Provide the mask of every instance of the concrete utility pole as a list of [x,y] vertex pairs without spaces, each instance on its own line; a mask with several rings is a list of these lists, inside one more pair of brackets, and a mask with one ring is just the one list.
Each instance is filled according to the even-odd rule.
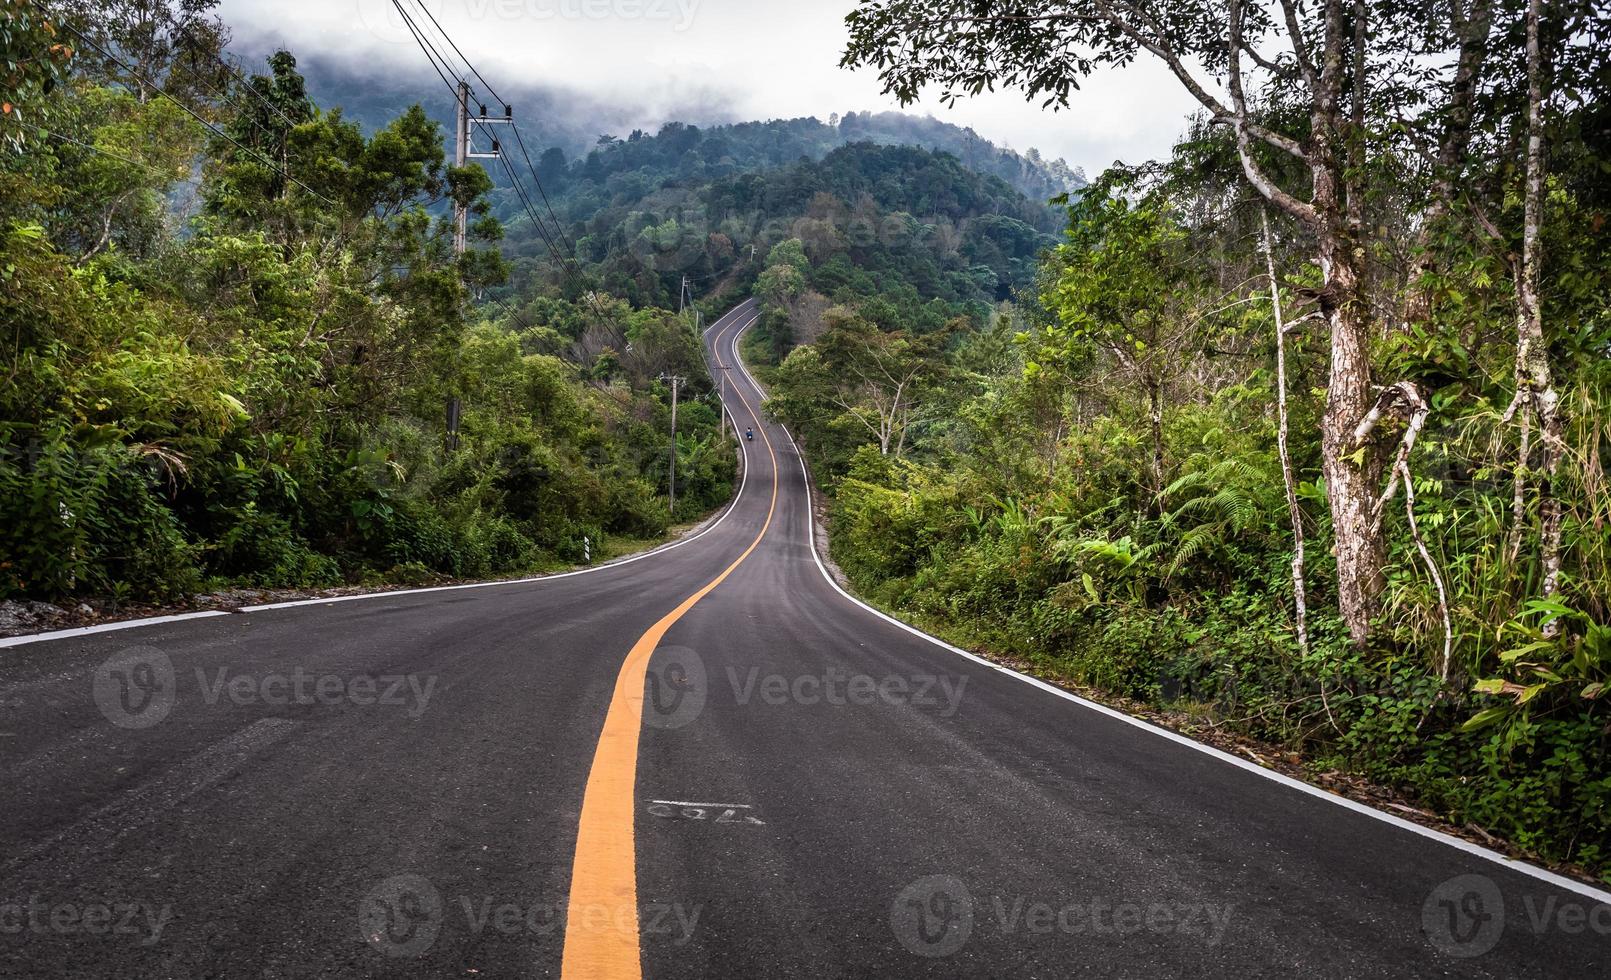
[[677,454],[677,444],[676,440],[678,399],[680,386],[686,383],[686,379],[673,375],[662,375],[659,379],[671,385],[672,398],[671,409],[671,438],[669,496],[669,504],[671,512],[675,512]]
[[727,367],[723,366],[718,369],[718,375],[720,387],[719,402],[719,416],[720,436],[725,442],[726,434],[726,425],[727,415],[725,401],[725,384]]
[[[512,107],[506,105],[504,119],[488,118],[485,106],[478,106],[479,114],[473,118],[469,114],[470,92],[468,83],[461,81],[457,88],[455,134],[455,167],[464,168],[470,159],[494,159],[501,156],[499,142],[493,140],[491,153],[477,153],[473,146],[470,130],[472,122],[479,124],[512,124]],[[459,445],[459,429],[462,406],[457,396],[451,396],[447,411],[447,448],[450,453],[456,451]],[[454,249],[456,255],[462,255],[467,249],[467,209],[462,203],[454,202]]]
[[683,275],[679,293],[679,316],[685,311],[685,303],[688,291],[688,277]]
[[[460,82],[457,93],[455,166],[461,168],[466,167],[470,148],[469,127],[469,85],[465,82]],[[454,208],[455,220],[455,254],[463,254],[466,248],[467,232],[467,208],[456,201]]]
[[[493,139],[490,152],[476,152],[471,133],[472,124],[483,126],[498,124],[512,124],[512,106],[505,105],[503,118],[488,117],[486,105],[477,105],[478,115],[471,117],[470,112],[470,89],[467,82],[461,81],[457,88],[455,166],[461,168],[473,159],[496,159],[501,157],[501,146],[499,140]],[[463,254],[467,246],[467,208],[462,204],[456,202],[454,207],[455,225],[454,245],[456,254]]]

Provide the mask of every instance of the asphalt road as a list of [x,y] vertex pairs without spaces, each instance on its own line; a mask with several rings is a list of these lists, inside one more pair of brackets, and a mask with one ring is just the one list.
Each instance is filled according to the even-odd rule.
[[0,646],[0,977],[608,976],[707,977],[1611,976],[1611,895],[1516,866],[1299,788],[944,648],[861,607],[831,585],[812,554],[803,467],[787,433],[758,419],[760,394],[732,351],[754,308],[745,303],[706,334],[728,376],[728,406],[740,427],[753,426],[743,490],[723,519],[695,539],[630,563],[546,580],[305,604]]

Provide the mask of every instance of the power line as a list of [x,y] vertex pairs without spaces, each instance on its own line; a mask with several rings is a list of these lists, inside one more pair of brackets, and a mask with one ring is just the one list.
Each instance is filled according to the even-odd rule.
[[103,48],[70,24],[63,24],[66,29],[118,66],[178,107],[209,131],[243,151],[255,156],[275,172],[330,206],[337,207],[336,203],[308,186],[259,152],[246,146],[207,120],[186,104]]
[[[426,34],[424,30],[404,8],[399,0],[392,0],[393,5],[443,83],[448,87],[456,105],[460,97],[459,88],[466,83],[465,77],[458,69],[437,47]],[[485,124],[478,119],[471,121],[496,146],[499,142]],[[444,34],[444,38],[449,45],[453,44],[452,40]],[[466,62],[469,72],[474,73],[473,67]]]
[[518,125],[512,124],[511,127],[514,131],[517,138],[517,143],[533,176],[533,180],[556,227],[566,243],[569,255],[574,256],[576,249],[565,230],[563,224],[555,213],[537,174],[537,169],[533,163],[524,143]]
[[[457,101],[460,97],[460,87],[464,82],[457,70],[426,35],[423,29],[402,6],[400,0],[391,1],[439,78]],[[568,268],[520,182],[504,156],[498,156],[523,208],[563,274],[575,271]],[[608,319],[590,294],[585,296],[595,315],[602,320]],[[482,131],[490,134],[485,125],[481,125]],[[456,47],[448,37],[448,44]],[[517,315],[515,319],[525,325]]]
[[[533,182],[542,197],[558,234],[571,251],[569,255],[561,252],[518,175],[505,157],[498,156],[523,209],[563,277],[581,287],[583,299],[600,321],[610,323],[617,331],[622,328],[599,304],[596,290],[574,259],[575,248],[547,197],[518,128],[511,121]],[[475,76],[499,102],[503,101],[423,3],[415,2],[425,13],[448,48],[454,51],[465,65],[466,73],[461,75],[456,66],[433,42],[422,25],[403,7],[402,0],[392,0],[393,5],[439,77],[457,102],[460,97],[460,88],[468,76]],[[472,120],[497,146],[497,141],[485,124],[477,120]]]
[[[255,119],[251,118],[229,94],[227,82],[221,86],[209,81],[198,83],[204,84],[210,97],[215,96],[235,112],[237,118],[250,125],[254,133],[262,134],[267,132],[266,127]],[[135,91],[134,86],[124,79],[114,79],[133,95]],[[228,69],[228,65],[216,54],[208,53],[208,57]],[[107,38],[106,43],[112,47],[117,47],[114,40]],[[102,50],[102,55],[109,60],[113,60],[110,54]]]
[[420,0],[416,0],[417,5],[427,16],[440,34],[463,62],[471,74],[485,86],[488,91],[498,103],[508,105],[479,72],[462,52],[445,30],[426,4]]
[[201,186],[201,182],[193,178],[173,175],[151,164],[130,158],[76,138],[54,132],[34,123],[23,121],[23,125],[28,125],[47,137],[71,144],[129,165],[141,168],[172,183],[182,183],[197,187]]
[[488,299],[504,311],[506,315],[520,324],[523,329],[531,330],[531,325],[512,308],[502,300],[496,297],[488,297]]
[[[439,55],[434,46],[419,30],[410,16],[403,8],[399,0],[392,0],[393,5],[403,19],[406,26],[426,56],[428,61],[446,86],[454,93],[456,100],[459,77],[452,66],[446,66],[445,60],[438,64]],[[452,81],[448,78],[452,74]]]
[[[527,193],[522,182],[504,157],[498,156],[526,214],[563,276],[582,286],[583,298],[601,321],[614,321],[599,305],[595,293],[573,258],[561,253]],[[425,31],[403,7],[400,0],[392,0],[395,7],[441,80],[456,100],[460,99],[460,87],[465,80],[450,61],[426,35]],[[535,184],[547,200],[529,156],[521,145]],[[457,45],[440,27],[438,22],[437,27],[448,46],[458,51]],[[549,205],[549,211],[560,234],[564,235],[563,226]],[[481,75],[466,58],[465,63],[470,73],[481,79]],[[476,122],[480,129],[497,143],[485,124]]]

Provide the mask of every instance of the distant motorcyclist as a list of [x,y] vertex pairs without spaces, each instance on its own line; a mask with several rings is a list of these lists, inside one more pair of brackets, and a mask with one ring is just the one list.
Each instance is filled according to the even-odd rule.
[[745,437],[747,441],[753,441],[753,430],[747,427]]

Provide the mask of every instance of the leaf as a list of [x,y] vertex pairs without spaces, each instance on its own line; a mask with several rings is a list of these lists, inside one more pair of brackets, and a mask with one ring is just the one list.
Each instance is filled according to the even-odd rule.
[[1546,684],[1524,686],[1508,680],[1494,678],[1478,681],[1474,686],[1474,691],[1489,695],[1514,697],[1518,705],[1530,700],[1547,687]]
[[1513,710],[1508,706],[1499,706],[1486,709],[1473,716],[1462,725],[1462,731],[1474,731],[1495,723],[1506,717]]
[[1553,649],[1556,644],[1551,640],[1539,640],[1511,650],[1506,651],[1500,654],[1501,661],[1508,664],[1513,663],[1523,656],[1541,650]]
[[249,418],[250,415],[245,406],[239,399],[232,395],[225,392],[218,392],[218,397],[230,411],[242,418]]

